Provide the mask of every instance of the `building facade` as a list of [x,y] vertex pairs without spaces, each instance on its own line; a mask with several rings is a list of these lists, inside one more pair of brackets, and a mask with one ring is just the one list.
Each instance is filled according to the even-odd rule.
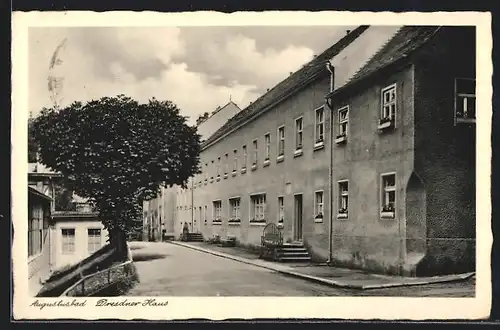
[[85,211],[57,211],[52,214],[53,223],[51,227],[52,233],[52,261],[54,269],[59,269],[64,267],[73,265],[86,258],[98,250],[107,243],[108,233],[99,219],[96,213]]
[[87,257],[107,243],[108,234],[100,220],[85,199],[73,194],[71,201],[74,210],[62,210],[57,207],[55,201],[57,197],[57,187],[61,185],[61,175],[39,163],[30,163],[28,177],[28,209],[30,218],[28,220],[28,274],[30,290],[35,295],[49,277],[51,273],[63,267],[75,264]]
[[[148,201],[143,201],[143,240],[154,241],[158,241],[162,239],[162,235],[169,237],[177,237],[181,234],[184,223],[188,223],[188,227],[191,232],[200,232],[200,224],[194,216],[194,209],[192,208],[193,192],[193,183],[190,179],[185,190],[178,186],[169,187],[169,188],[162,187],[158,197]],[[202,141],[209,137],[231,118],[241,110],[235,102],[229,101],[226,105],[218,107],[205,118],[198,121],[197,126],[198,132]]]
[[42,286],[43,281],[47,279],[51,272],[51,262],[49,226],[51,211],[52,198],[31,187],[28,187],[28,266],[28,276],[29,292],[34,295],[39,291]]
[[419,276],[473,270],[475,262],[475,33],[474,27],[358,27],[231,119],[203,143],[201,157],[202,173],[193,178],[193,192],[178,193],[191,205],[190,213],[204,237],[235,235],[239,245],[259,246],[263,227],[272,221],[281,228],[285,241],[301,241],[316,260],[383,273]]

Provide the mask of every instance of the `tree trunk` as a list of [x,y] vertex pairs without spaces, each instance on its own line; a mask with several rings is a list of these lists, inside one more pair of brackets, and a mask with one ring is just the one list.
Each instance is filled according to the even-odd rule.
[[127,246],[126,235],[124,231],[118,228],[115,229],[109,231],[110,238],[110,244],[116,248],[117,256],[119,261],[123,260],[123,261],[127,259],[127,251],[128,253]]

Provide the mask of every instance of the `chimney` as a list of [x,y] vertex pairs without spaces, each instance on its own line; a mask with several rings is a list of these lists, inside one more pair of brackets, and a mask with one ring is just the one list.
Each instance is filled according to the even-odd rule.
[[266,89],[267,93],[270,89],[268,88]]
[[314,53],[313,58],[316,58],[318,56],[315,54]]
[[351,31],[352,30],[346,30],[346,34],[349,34]]
[[294,73],[292,72],[288,73],[291,75]]

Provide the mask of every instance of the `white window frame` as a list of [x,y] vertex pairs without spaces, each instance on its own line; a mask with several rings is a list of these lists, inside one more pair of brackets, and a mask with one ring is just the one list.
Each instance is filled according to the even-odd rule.
[[218,157],[217,162],[216,169],[217,173],[215,174],[217,174],[216,179],[219,180],[221,175],[220,174],[221,161],[221,157]]
[[212,201],[213,211],[213,223],[221,223],[222,221],[222,200],[214,200]]
[[233,163],[233,169],[232,171],[234,175],[237,172],[238,168],[238,156],[237,149],[234,149],[233,152],[233,158],[234,156]]
[[[349,206],[349,180],[345,179],[337,181],[338,193],[338,203],[337,218],[341,219],[344,218],[348,218]],[[347,186],[347,190],[343,190],[342,187],[345,183]]]
[[[91,254],[95,252],[101,248],[102,246],[102,229],[100,228],[87,228],[87,249],[89,254]],[[90,232],[93,231],[98,231],[100,235],[91,235]]]
[[244,173],[246,170],[247,165],[248,161],[248,153],[247,146],[245,145],[242,146],[243,154],[243,159],[241,167],[241,171]]
[[[477,104],[476,91],[474,91],[474,94],[466,93],[459,93],[458,91],[457,82],[461,80],[471,81],[475,82],[474,83],[477,90],[476,83],[476,78],[471,78],[455,77],[454,80],[454,113],[455,123],[475,123],[477,115]],[[461,116],[458,116],[458,108],[459,104],[458,99],[460,97],[464,97],[464,103],[462,103],[462,108],[460,113],[465,113],[464,108],[466,108],[466,102],[472,102],[476,103],[475,106],[475,112],[474,117],[467,117],[462,114]],[[474,99],[472,100],[469,99]]]
[[[347,136],[349,131],[349,107],[348,105],[338,109],[338,121],[339,119],[338,126],[338,136],[343,136],[341,135]],[[345,112],[347,113],[345,118],[342,118],[341,114],[344,112]],[[345,129],[344,127],[345,124]]]
[[286,134],[285,129],[285,125],[282,125],[277,128],[277,137],[278,135],[277,142],[277,160],[280,161],[284,159],[285,149],[285,140]]
[[265,145],[265,156],[264,163],[269,163],[270,159],[271,151],[271,135],[269,132],[264,135]]
[[[380,110],[381,120],[388,118],[390,118],[390,120],[394,125],[396,121],[397,111],[398,106],[397,108],[398,92],[397,85],[398,84],[394,83],[385,87],[381,90],[381,108]],[[390,93],[393,89],[394,93],[394,99],[387,102],[385,101],[385,97],[386,93]],[[390,108],[393,104],[394,106],[394,113],[391,112]],[[386,108],[387,109],[389,109],[387,114]]]
[[267,198],[266,193],[257,193],[250,195],[250,218],[249,223],[264,223],[265,225],[266,220]]
[[[65,255],[67,255],[74,254],[76,249],[76,228],[64,227],[62,228],[61,229],[61,253]],[[64,235],[64,230],[72,231],[74,235]],[[69,238],[73,238],[71,240],[67,239]]]
[[[303,137],[304,137],[303,133],[303,129],[304,123],[303,116],[301,116],[295,119],[295,151],[298,152],[302,151],[303,147]],[[300,128],[298,124],[298,123],[300,122]],[[300,144],[299,142],[300,139]]]
[[[277,218],[277,224],[283,226],[284,222],[285,213],[284,200],[284,196],[282,195],[280,196],[278,196],[278,203]],[[280,200],[281,202],[283,204],[280,204]]]
[[241,197],[237,196],[236,197],[232,197],[228,199],[230,214],[229,221],[235,223],[240,223],[241,221]]
[[[314,110],[314,147],[317,148],[324,146],[325,138],[325,118],[326,114],[324,105],[322,105]],[[318,115],[318,114],[321,110],[321,114],[322,113],[321,119],[319,122]],[[321,135],[320,133],[318,128],[321,128]]]
[[258,139],[254,139],[252,142],[252,169],[254,169],[257,167],[258,161]]
[[228,177],[229,169],[229,154],[227,153],[225,154],[224,165],[224,178],[227,178]]
[[[322,190],[318,190],[314,191],[314,221],[317,222],[323,222],[323,218],[325,217],[324,210],[325,203],[324,198],[324,191]],[[321,197],[321,203],[318,198],[320,195]]]
[[[397,204],[397,177],[396,172],[389,172],[380,174],[380,213],[382,218],[395,218],[396,214]],[[390,192],[394,192],[393,211],[387,211],[383,209],[387,206],[386,201],[388,198]],[[384,179],[390,176],[394,176],[394,186],[386,187],[384,184]]]

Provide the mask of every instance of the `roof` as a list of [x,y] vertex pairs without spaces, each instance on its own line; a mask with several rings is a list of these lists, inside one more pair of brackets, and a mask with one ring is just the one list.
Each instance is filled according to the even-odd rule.
[[311,81],[320,76],[321,74],[326,72],[326,67],[325,63],[334,57],[363,33],[369,26],[360,26],[355,29],[346,35],[341,39],[322,53],[285,79],[263,95],[254,102],[231,118],[202,144],[202,149],[204,149],[230,131],[255,115],[265,111],[274,104],[284,98],[292,92],[301,88]]
[[97,218],[99,213],[95,212],[89,212],[69,211],[55,211],[51,214],[53,218]]
[[28,174],[31,176],[38,176],[36,175],[43,176],[61,176],[61,174],[49,168],[43,164],[41,163],[29,163],[28,166]]
[[366,64],[355,73],[348,83],[341,88],[334,90],[329,96],[333,95],[347,87],[353,85],[378,71],[404,59],[408,59],[411,54],[429,41],[436,33],[440,28],[440,26],[404,26],[377,52],[376,52]]
[[28,193],[46,200],[51,201],[52,199],[51,197],[43,193],[32,187],[28,186]]

